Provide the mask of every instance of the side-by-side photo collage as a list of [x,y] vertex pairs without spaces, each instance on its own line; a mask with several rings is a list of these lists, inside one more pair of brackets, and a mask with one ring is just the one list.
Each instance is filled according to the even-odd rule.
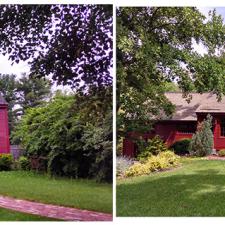
[[225,222],[225,34],[225,6],[201,5],[166,5],[146,3],[134,5],[128,2],[124,4],[112,1],[104,2],[66,2],[52,3],[46,0],[46,3],[30,2],[9,3],[3,1],[0,5],[0,206],[0,222],[26,221],[31,222],[102,222],[114,224],[135,223],[139,221],[151,221],[155,218],[174,218],[181,218],[195,217],[199,218],[219,217]]

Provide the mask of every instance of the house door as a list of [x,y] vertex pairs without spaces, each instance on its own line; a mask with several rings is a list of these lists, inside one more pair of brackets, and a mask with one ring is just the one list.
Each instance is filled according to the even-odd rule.
[[225,117],[220,117],[222,118],[218,118],[215,123],[214,136],[214,148],[217,149],[221,149],[225,148]]

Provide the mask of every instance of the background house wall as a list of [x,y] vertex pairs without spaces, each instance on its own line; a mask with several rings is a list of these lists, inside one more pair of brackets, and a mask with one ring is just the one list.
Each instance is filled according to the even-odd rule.
[[0,153],[10,153],[10,148],[9,135],[8,118],[7,105],[4,105],[0,106]]
[[[154,130],[148,133],[143,134],[143,135],[133,132],[131,133],[124,139],[123,144],[123,155],[130,157],[134,157],[136,154],[136,148],[137,148],[133,140],[133,138],[137,138],[141,136],[146,140],[152,138],[156,135],[160,136],[161,139],[165,142],[168,147],[172,145],[174,142],[187,138],[191,138],[196,129],[197,123],[197,121],[158,121],[154,126]],[[180,128],[184,127],[182,132]],[[190,132],[190,127],[192,128],[192,132]],[[185,129],[185,127],[189,127],[189,129]]]
[[[225,119],[225,113],[209,113],[212,115],[213,119],[212,123],[213,126],[212,131],[213,129],[214,139],[214,149],[218,150],[225,149],[225,136],[222,136],[221,133],[221,123],[222,119]],[[202,122],[206,117],[207,113],[197,113],[198,122]]]

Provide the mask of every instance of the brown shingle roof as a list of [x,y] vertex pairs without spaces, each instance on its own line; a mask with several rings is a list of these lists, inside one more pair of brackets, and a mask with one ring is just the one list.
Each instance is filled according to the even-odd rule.
[[168,99],[176,106],[176,110],[171,119],[172,120],[197,120],[197,118],[196,113],[200,112],[207,113],[213,112],[220,113],[225,113],[225,97],[219,102],[218,102],[215,94],[211,93],[205,93],[201,94],[195,93],[191,93],[192,97],[192,99],[189,104],[184,97],[183,99],[182,93],[169,92],[165,94]]

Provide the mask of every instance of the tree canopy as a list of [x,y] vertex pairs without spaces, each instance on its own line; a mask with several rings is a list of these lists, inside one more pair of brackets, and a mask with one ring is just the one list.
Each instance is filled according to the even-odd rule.
[[0,5],[0,34],[1,44],[0,53],[4,55],[8,55],[10,60],[14,63],[20,62],[21,60],[29,62],[31,69],[31,74],[40,77],[44,77],[48,75],[52,75],[52,79],[58,83],[64,85],[68,84],[78,89],[82,90],[91,87],[107,86],[112,84],[112,77],[109,70],[112,66],[112,5]]
[[[215,10],[210,12],[207,19],[196,7],[122,7],[117,10],[117,89],[118,131],[122,133],[136,129],[142,130],[147,124],[148,130],[150,121],[159,119],[162,111],[169,115],[173,112],[174,108],[170,102],[165,97],[165,83],[177,81],[176,82],[180,90],[182,90],[187,100],[191,100],[190,92],[194,90],[200,93],[210,91],[218,95],[218,101],[225,93],[225,73],[224,54],[225,28],[222,17],[216,14]],[[195,43],[200,44],[207,50],[207,54],[203,55],[196,51],[194,47]]]
[[[48,171],[51,175],[67,176],[75,178],[94,178],[100,181],[112,182],[112,115],[110,106],[104,113],[104,117],[101,117],[101,120],[96,119],[91,121],[84,120],[82,106],[78,108],[75,106],[80,103],[80,99],[73,95],[65,95],[58,92],[47,104],[47,101],[44,105],[28,109],[13,133],[14,141],[16,142],[20,142],[24,149],[24,154],[29,158],[35,158],[46,161],[46,166],[44,169]],[[96,97],[90,95],[89,98]],[[43,168],[38,168],[36,169],[40,170]]]
[[16,102],[20,107],[16,110],[17,116],[19,116],[23,115],[26,109],[30,108],[35,107],[42,104],[51,97],[51,84],[50,80],[41,78],[41,79],[33,77],[30,77],[26,74],[22,74],[17,83],[17,87],[16,91],[17,95],[17,102]]

